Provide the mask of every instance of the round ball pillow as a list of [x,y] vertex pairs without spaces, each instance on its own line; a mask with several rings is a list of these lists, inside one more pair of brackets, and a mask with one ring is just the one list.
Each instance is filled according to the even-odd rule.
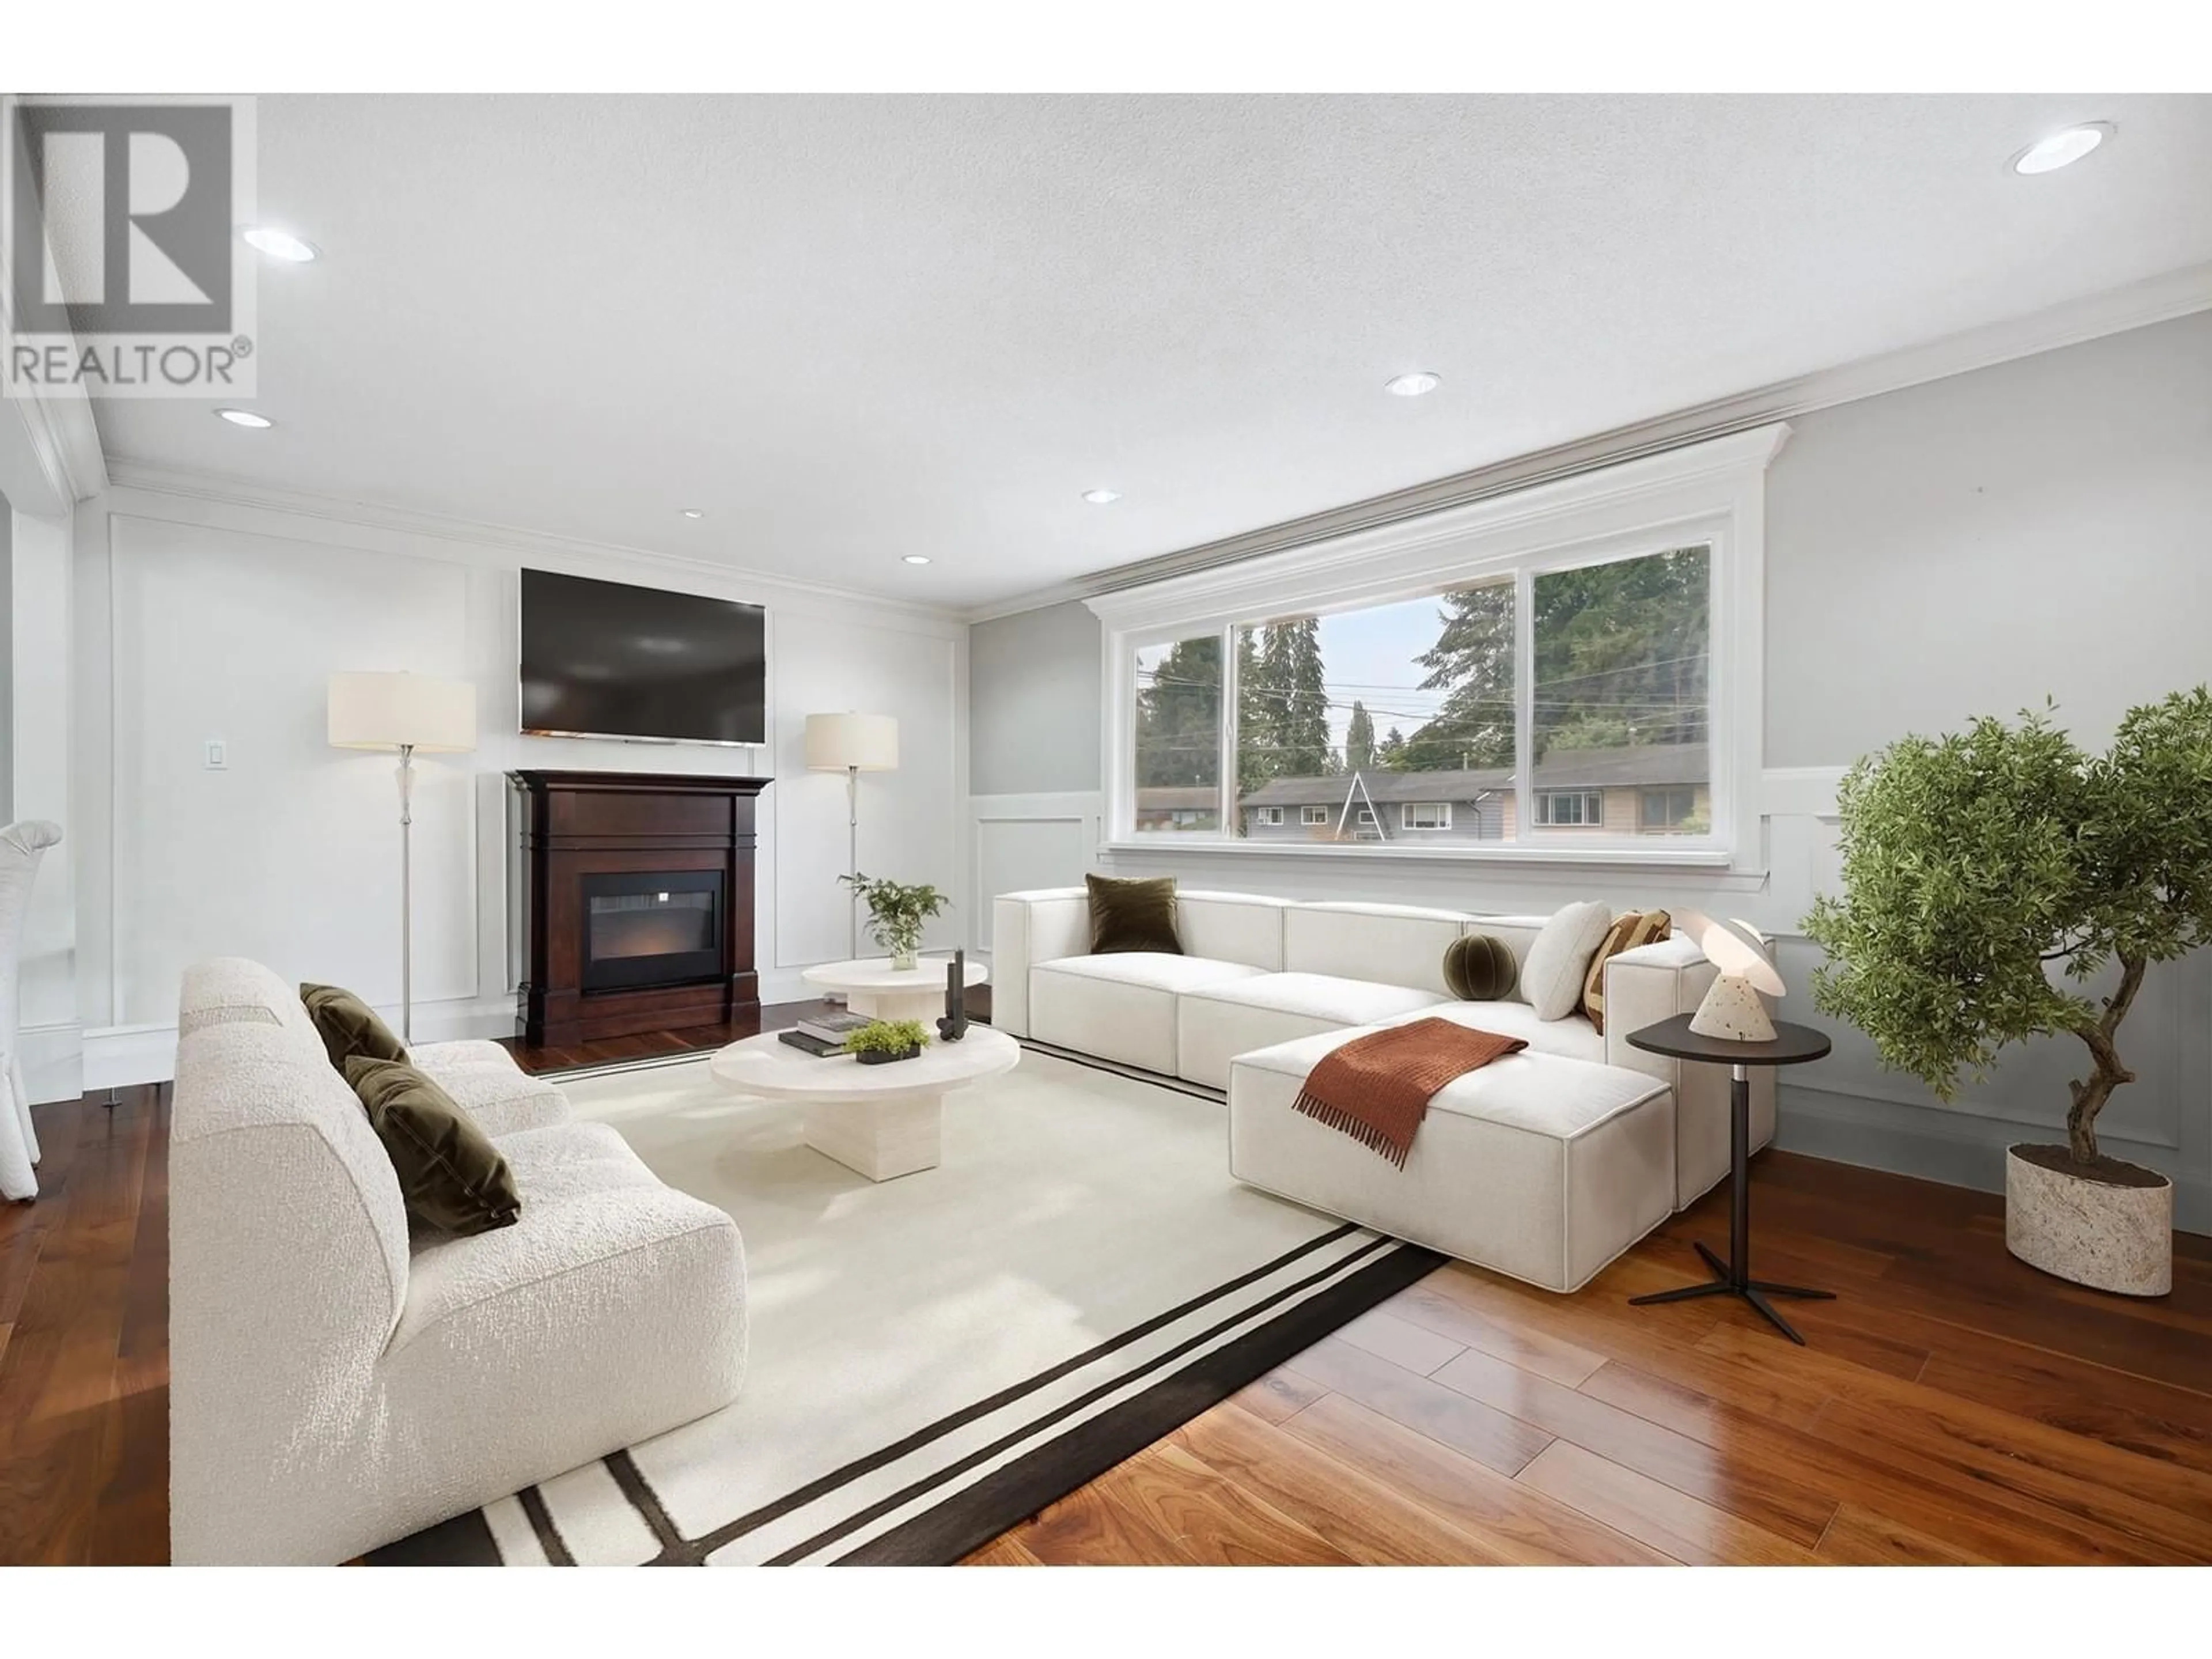
[[1517,966],[1510,950],[1500,940],[1485,933],[1470,933],[1455,939],[1447,947],[1443,963],[1443,976],[1449,990],[1455,999],[1472,1001],[1498,1001],[1509,999],[1517,981]]

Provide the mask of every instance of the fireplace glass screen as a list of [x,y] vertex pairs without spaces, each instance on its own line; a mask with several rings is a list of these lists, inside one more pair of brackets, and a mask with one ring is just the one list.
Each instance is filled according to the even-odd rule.
[[679,984],[714,979],[723,972],[723,877],[720,872],[690,872],[583,876],[585,961],[581,984],[586,991]]

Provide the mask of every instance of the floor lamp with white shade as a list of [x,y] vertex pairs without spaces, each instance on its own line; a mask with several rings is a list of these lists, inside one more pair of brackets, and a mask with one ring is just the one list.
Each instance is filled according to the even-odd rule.
[[[809,769],[842,771],[847,774],[848,802],[848,873],[858,875],[858,778],[860,772],[896,770],[898,764],[897,721],[894,716],[848,712],[808,714],[805,722],[805,763]],[[858,957],[858,895],[848,902],[848,950],[852,957]]]
[[477,745],[476,690],[471,683],[402,672],[332,672],[328,684],[328,741],[337,748],[397,750],[401,833],[401,972],[403,1041],[411,1041],[411,847],[413,758],[416,753],[465,753]]

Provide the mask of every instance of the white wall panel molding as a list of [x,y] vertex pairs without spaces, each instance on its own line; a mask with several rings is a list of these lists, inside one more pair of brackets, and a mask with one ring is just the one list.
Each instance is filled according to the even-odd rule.
[[[418,760],[416,851],[417,1029],[433,1036],[497,1036],[513,1030],[507,771],[518,766],[750,774],[775,778],[759,813],[755,955],[764,998],[804,997],[799,967],[845,954],[843,780],[805,770],[798,749],[806,712],[866,705],[900,716],[902,769],[864,780],[864,854],[884,873],[938,883],[963,905],[967,889],[965,625],[944,614],[728,572],[640,565],[617,550],[481,545],[408,526],[124,484],[78,513],[74,848],[85,865],[77,977],[94,1078],[102,1084],[167,1074],[177,975],[190,959],[225,951],[262,957],[281,971],[343,981],[380,1004],[398,996],[397,802],[391,757],[341,755],[323,741],[322,687],[335,667],[397,666],[465,678],[478,685],[479,744],[474,754]],[[518,569],[523,562],[764,604],[768,610],[769,742],[750,749],[531,738],[517,731]],[[225,769],[202,764],[209,738],[228,744]],[[953,915],[930,942],[950,945],[962,921]]]
[[969,800],[970,839],[973,853],[968,927],[963,936],[965,949],[987,957],[992,947],[992,898],[998,893],[1080,884],[1085,874],[1097,866],[1103,826],[1103,795],[1096,791],[970,796]]
[[[1818,1088],[1785,1079],[1781,1085],[1776,1146],[1790,1151],[1989,1192],[2003,1190],[2003,1150],[2021,1140],[2063,1140],[2063,1130],[1902,1104],[1852,1090]],[[2163,1171],[2175,1182],[2175,1224],[2183,1231],[2212,1234],[2212,1166],[2198,1150],[2179,1153],[2107,1131],[2100,1134],[2100,1146],[2122,1158]]]
[[964,633],[965,617],[951,610],[846,591],[787,577],[750,571],[719,562],[265,488],[118,459],[111,463],[108,507],[113,512],[323,544],[513,569],[525,561],[542,568],[656,585],[828,615],[865,616],[879,626],[902,626],[951,638]]

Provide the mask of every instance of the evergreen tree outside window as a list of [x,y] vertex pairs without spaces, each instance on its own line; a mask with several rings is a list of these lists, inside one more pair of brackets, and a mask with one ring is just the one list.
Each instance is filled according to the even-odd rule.
[[1220,636],[1209,634],[1138,650],[1135,661],[1136,714],[1134,738],[1135,830],[1139,833],[1215,833],[1219,830],[1222,696]]
[[1614,838],[1668,837],[1677,844],[1713,833],[1713,550],[1698,544],[1573,566],[1540,557],[1434,594],[1239,622],[1137,650],[1134,721],[1135,829],[1241,837],[1297,824],[1304,836],[1269,835],[1269,843],[1382,842],[1414,829],[1423,848]]

